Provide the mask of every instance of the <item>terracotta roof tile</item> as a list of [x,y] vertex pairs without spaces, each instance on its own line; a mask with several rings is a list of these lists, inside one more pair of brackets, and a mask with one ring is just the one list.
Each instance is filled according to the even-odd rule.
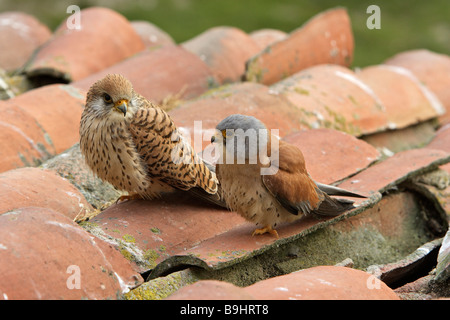
[[132,270],[126,260],[100,239],[95,239],[70,219],[50,209],[30,207],[14,210],[0,216],[0,299],[97,299],[116,299],[121,297],[124,292],[142,283],[142,278]]
[[56,153],[53,144],[48,140],[45,132],[42,128],[32,116],[24,110],[17,106],[4,101],[0,101],[0,106],[3,111],[2,119],[0,122],[0,141],[2,141],[0,151],[0,156],[2,160],[0,163],[0,173],[8,170],[25,166],[34,166],[49,158]]
[[419,49],[399,53],[385,61],[385,64],[402,67],[409,70],[438,97],[441,102],[445,107],[447,111],[445,114],[440,117],[442,122],[450,121],[450,90],[448,90],[450,83],[450,56],[433,52],[423,49]]
[[197,36],[181,44],[186,49],[200,57],[210,68],[219,81],[219,83],[226,83],[239,81],[244,72],[245,62],[251,57],[259,51],[259,47],[255,41],[248,35],[240,29],[233,27],[223,27],[212,28]]
[[387,126],[384,108],[380,99],[376,96],[371,88],[357,78],[355,73],[347,68],[337,65],[319,65],[299,72],[271,86],[272,90],[284,96],[302,112],[302,121],[306,127],[316,128],[323,127],[332,128],[358,136],[384,130]]
[[298,147],[303,151],[306,163],[307,169],[312,178],[319,182],[327,184],[342,180],[364,169],[380,158],[380,153],[373,147],[367,143],[350,135],[336,130],[328,129],[313,129],[300,131],[283,137],[284,140]]
[[215,77],[206,65],[198,57],[179,46],[169,45],[155,50],[146,50],[109,68],[105,68],[94,74],[79,81],[72,83],[72,85],[81,89],[87,91],[94,82],[102,78],[107,74],[112,73],[119,73],[125,76],[133,83],[134,89],[148,99],[159,103],[167,97],[174,96],[185,99],[194,97],[206,91],[212,84],[216,83]]
[[44,81],[48,77],[53,78],[57,82],[68,82],[78,80],[114,64],[144,49],[144,44],[127,19],[118,13],[108,8],[93,7],[81,10],[82,29],[70,29],[65,20],[55,32],[51,41],[40,49],[26,70],[28,77],[33,79],[37,82]]
[[227,210],[211,206],[190,196],[186,193],[180,193],[159,200],[149,201],[129,201],[111,206],[87,222],[85,226],[92,233],[98,237],[110,239],[123,254],[128,257],[137,271],[144,272],[155,267],[159,263],[170,256],[184,254],[198,243],[214,236],[244,222],[243,218]]
[[[180,45],[175,45],[168,34],[146,22],[129,22],[120,14],[105,8],[82,9],[83,28],[79,31],[68,30],[64,21],[47,45],[38,52],[28,71],[30,78],[60,77],[51,81],[74,81],[72,85],[48,85],[0,103],[3,111],[0,123],[1,157],[0,174],[0,255],[5,255],[0,260],[0,298],[120,298],[127,289],[143,281],[137,273],[150,274],[148,280],[164,282],[163,276],[189,266],[196,266],[196,272],[206,277],[226,278],[226,271],[235,270],[246,288],[237,288],[229,283],[214,281],[199,282],[180,290],[171,298],[235,298],[240,299],[349,298],[358,293],[357,299],[398,298],[384,285],[376,292],[367,288],[368,274],[357,270],[335,267],[308,268],[354,255],[356,268],[363,268],[370,262],[401,257],[446,231],[450,201],[448,179],[450,156],[449,127],[444,125],[434,134],[436,118],[445,123],[444,107],[448,109],[448,56],[420,50],[402,53],[379,65],[355,71],[348,69],[353,53],[353,36],[345,9],[333,9],[316,16],[302,27],[288,34],[275,30],[261,30],[248,34],[234,27],[215,27]],[[279,129],[279,135],[302,149],[311,176],[316,180],[370,196],[356,201],[357,208],[337,217],[321,220],[305,217],[295,223],[279,226],[279,240],[269,236],[251,237],[254,226],[235,213],[206,204],[187,193],[180,192],[152,201],[131,201],[110,205],[120,194],[109,185],[94,177],[84,162],[78,146],[78,127],[86,92],[92,83],[108,73],[121,73],[132,81],[136,91],[158,104],[174,98],[178,107],[168,111],[178,127],[192,134],[195,121],[202,121],[200,142],[191,136],[195,148],[211,161],[210,133],[220,120],[233,113],[252,115],[262,120],[271,129]],[[426,147],[399,152],[387,158],[381,158],[378,149],[355,137],[369,138],[380,134],[405,139],[407,131],[419,136],[427,132]],[[67,292],[65,265],[70,263],[90,270],[83,277],[83,290]],[[33,256],[46,257],[50,269],[43,271],[38,259],[14,261],[31,277],[11,275],[12,249]],[[353,242],[352,251],[340,243],[337,257],[327,250],[335,239]],[[317,260],[305,262],[299,251],[316,253],[317,247],[325,257],[307,254]],[[10,169],[26,165],[36,165],[45,160],[41,168]],[[13,235],[39,235],[38,239],[20,236],[21,241],[12,241]],[[90,219],[77,225],[71,221],[75,216]],[[99,208],[111,205],[97,215],[91,206]],[[320,234],[326,234],[326,245],[320,243]],[[198,279],[178,282],[176,288]],[[264,270],[248,271],[254,264]],[[244,73],[251,82],[240,82]],[[30,291],[33,281],[39,290]],[[375,243],[364,241],[373,236]],[[52,246],[51,253],[41,251]],[[234,83],[215,87],[229,81]]]
[[261,51],[262,50],[264,49],[268,46],[278,41],[285,39],[288,35],[286,32],[280,30],[274,29],[259,29],[261,30],[256,30],[250,33],[249,34],[252,39],[257,43]]
[[3,50],[0,50],[0,68],[10,71],[22,67],[29,58],[35,49],[37,48],[49,39],[51,35],[51,32],[48,27],[39,22],[35,17],[21,12],[4,12],[0,14],[0,46]]
[[10,170],[0,174],[0,215],[13,210],[31,206],[51,209],[60,212],[73,220],[79,214],[83,212],[92,210],[90,204],[85,200],[83,196],[73,185],[50,170],[45,170],[38,168],[19,168],[21,169]]
[[436,118],[446,112],[438,99],[408,70],[401,67],[384,65],[378,65],[365,68],[357,73],[357,77],[370,87],[381,101],[385,111],[389,129],[403,128],[428,119]]
[[[201,149],[205,148],[209,143],[212,131],[220,121],[231,114],[238,113],[255,116],[266,124],[269,129],[279,129],[279,135],[283,136],[298,129],[302,128],[301,121],[302,113],[284,98],[263,85],[254,83],[245,82],[227,85],[210,91],[197,99],[187,101],[169,112],[175,124],[191,134],[190,138],[194,141],[194,121],[201,121],[202,131],[204,140]],[[199,146],[194,145],[198,153]]]
[[175,43],[171,36],[160,28],[153,24],[147,21],[130,21],[132,26],[141,38],[147,48],[151,49],[156,48],[167,45],[171,45],[175,44]]
[[437,129],[435,137],[432,140],[427,146],[427,148],[434,149],[442,150],[450,153],[450,124],[449,124],[442,127],[438,130]]
[[[80,150],[79,143],[76,143],[75,145],[64,152],[48,160],[41,165],[42,168],[51,170],[67,180],[77,188],[88,202],[95,208],[100,209],[111,202],[115,202],[122,193],[113,188],[113,186],[106,182],[102,181],[93,174],[92,170],[88,167]],[[77,216],[77,220],[82,221],[92,215],[92,212],[86,212],[85,214],[81,213]]]
[[280,80],[301,70],[315,65],[328,63],[349,66],[352,61],[354,44],[350,21],[349,17],[345,9],[339,8],[329,10],[319,14],[311,19],[300,28],[291,32],[286,38],[270,45],[257,55],[249,60],[246,65],[245,78],[250,81],[255,81],[267,84],[272,84]]
[[421,149],[413,149],[397,153],[384,161],[372,166],[339,185],[342,188],[351,188],[354,192],[369,193],[375,191],[384,192],[400,183],[408,178],[418,174],[425,167],[435,167],[450,162],[450,153],[444,151],[426,148]]
[[[310,268],[286,275],[276,277],[258,282],[252,285],[242,288],[237,287],[225,282],[211,281],[206,280],[184,287],[167,299],[169,300],[173,299],[186,300],[204,300],[208,299],[219,300],[223,299],[238,300],[246,299],[267,300],[399,300],[399,297],[385,284],[377,279],[373,280],[374,276],[362,271],[344,267],[330,266],[320,266],[318,267]],[[373,290],[370,285],[376,281],[377,289]],[[263,314],[262,307],[259,313]]]
[[3,146],[0,151],[4,160],[0,166],[1,171],[28,165],[35,165],[68,148],[78,141],[79,137],[78,130],[82,111],[84,107],[84,93],[68,85],[51,85],[32,90],[7,101],[0,101],[5,111],[0,125],[3,129],[0,134],[4,136]]

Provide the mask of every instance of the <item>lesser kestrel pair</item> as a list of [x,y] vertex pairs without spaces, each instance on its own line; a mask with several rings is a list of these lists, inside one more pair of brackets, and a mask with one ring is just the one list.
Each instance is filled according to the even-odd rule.
[[[362,197],[356,194],[331,186],[315,183],[307,173],[302,152],[296,147],[280,140],[275,149],[270,149],[272,137],[262,122],[252,117],[241,115],[232,115],[218,124],[216,132],[212,139],[219,147],[220,157],[215,172],[209,169],[207,164],[197,156],[189,142],[182,138],[170,117],[166,112],[134,91],[131,83],[121,75],[112,74],[94,83],[88,92],[85,108],[82,115],[80,126],[80,147],[88,165],[99,178],[112,184],[115,188],[129,192],[128,198],[139,197],[149,199],[157,197],[166,192],[171,192],[177,189],[193,191],[218,204],[222,199],[228,207],[259,227],[253,234],[271,233],[278,236],[274,229],[279,223],[293,221],[305,214],[332,216],[337,215],[353,207],[351,201],[332,198],[328,194],[333,195]],[[255,161],[249,162],[250,145],[240,138],[238,132],[248,132],[248,130],[268,132],[267,139],[257,139],[257,150],[266,150],[267,157],[262,160],[258,155]],[[227,153],[236,152],[230,158],[236,158],[238,150],[244,150],[244,164],[226,162]],[[261,169],[269,167],[274,168],[274,174],[261,174]],[[235,133],[227,137],[227,132]]]

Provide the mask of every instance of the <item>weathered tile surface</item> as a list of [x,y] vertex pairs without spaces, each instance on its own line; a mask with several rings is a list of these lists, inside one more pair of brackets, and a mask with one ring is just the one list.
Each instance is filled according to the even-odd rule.
[[450,161],[450,154],[446,151],[424,148],[422,149],[414,149],[400,152],[384,161],[372,166],[366,170],[361,172],[339,185],[342,189],[351,188],[354,192],[367,193],[374,191],[383,192],[409,178],[422,172],[423,167],[428,171]]
[[[283,136],[301,128],[301,112],[291,104],[284,98],[273,92],[267,87],[260,84],[244,82],[240,83],[232,84],[213,89],[196,99],[183,103],[177,108],[170,111],[169,113],[176,125],[182,128],[186,134],[190,134],[190,138],[197,152],[199,152],[208,145],[210,144],[210,137],[214,132],[213,130],[219,122],[229,115],[237,113],[254,116],[264,122],[268,129],[279,129],[279,136]],[[201,133],[201,137],[196,141],[200,141],[196,144],[194,135],[195,121],[199,121],[199,130],[195,132]]]
[[0,216],[0,299],[6,300],[31,299],[53,300],[66,299],[116,299],[121,297],[123,293],[136,286],[142,282],[142,278],[131,269],[129,264],[108,245],[90,235],[68,218],[50,209],[31,207],[14,210]]
[[6,213],[12,210],[31,206],[47,208],[60,212],[66,216],[73,220],[77,215],[85,211],[91,210],[91,207],[80,192],[71,184],[66,180],[51,171],[38,168],[19,168],[21,169],[10,170],[0,174],[0,214]]
[[450,83],[450,57],[447,55],[437,53],[424,49],[418,49],[399,53],[383,62],[388,65],[403,67],[409,70],[426,86],[427,86],[446,108],[447,112],[439,117],[443,123],[450,121],[450,90],[448,90]]
[[355,73],[349,69],[338,65],[320,65],[306,69],[270,86],[272,90],[284,96],[301,111],[304,126],[314,128],[325,127],[340,130],[358,136],[384,130],[388,127],[383,104],[370,87],[358,79]]
[[79,140],[79,123],[84,105],[84,93],[68,85],[51,85],[32,90],[7,101],[0,101],[4,114],[0,123],[3,146],[0,150],[0,154],[3,160],[0,164],[0,171],[26,166],[38,164],[52,156],[61,152],[70,147]]
[[151,101],[160,103],[165,99],[173,96],[186,99],[194,97],[208,90],[210,86],[216,82],[214,76],[208,67],[198,57],[179,46],[169,45],[158,49],[144,51],[109,68],[104,68],[100,71],[79,81],[73,83],[74,86],[83,90],[87,91],[94,82],[111,73],[119,73],[123,75],[132,82],[135,91],[139,93]]
[[319,182],[327,184],[342,180],[364,169],[379,158],[380,154],[375,148],[363,141],[358,139],[353,136],[340,131],[329,129],[314,129],[295,132],[284,137],[282,139],[296,146],[302,151],[305,158],[307,170],[312,178]]
[[68,24],[65,20],[55,32],[52,40],[40,49],[27,69],[27,75],[39,82],[41,77],[52,77],[58,80],[67,82],[78,80],[114,64],[144,49],[144,43],[125,17],[111,9],[99,7],[91,7],[81,11],[82,29],[74,28],[72,19]]
[[195,37],[181,44],[184,48],[200,57],[210,68],[220,83],[234,82],[239,81],[245,70],[245,62],[251,57],[259,51],[259,47],[252,38],[240,29],[232,27],[214,27]]
[[37,48],[45,42],[51,37],[51,32],[48,27],[39,22],[36,18],[28,14],[20,12],[4,12],[0,14],[0,49],[0,68],[10,71],[22,67],[29,58],[35,49]]
[[370,87],[381,101],[385,111],[388,123],[388,128],[393,129],[406,127],[432,118],[436,118],[445,113],[445,109],[439,100],[408,70],[402,67],[383,65],[367,67],[357,73],[357,77]]
[[147,21],[131,21],[132,26],[141,38],[145,45],[149,49],[153,49],[161,47],[167,45],[171,45],[175,44],[175,43],[171,36],[163,30],[157,26]]
[[308,21],[305,25],[298,29],[293,31],[284,39],[270,45],[260,53],[247,62],[246,67],[245,78],[250,81],[255,81],[267,84],[272,84],[303,69],[320,64],[335,64],[349,66],[352,62],[354,42],[349,18],[345,9],[340,8],[329,10],[319,14]]
[[[201,281],[183,288],[168,298],[169,300],[173,299],[186,300],[204,300],[208,299],[219,300],[223,299],[236,300],[250,299],[263,300],[364,300],[399,300],[398,296],[385,284],[372,275],[365,272],[345,267],[327,266],[321,266],[303,270],[286,275],[276,277],[258,282],[250,286],[243,288],[237,287],[225,282],[211,281]],[[261,314],[264,310],[260,310]]]
[[278,41],[285,39],[288,35],[286,32],[280,30],[267,28],[265,29],[255,30],[249,34],[252,39],[256,42],[260,49],[261,50],[265,49],[268,46]]

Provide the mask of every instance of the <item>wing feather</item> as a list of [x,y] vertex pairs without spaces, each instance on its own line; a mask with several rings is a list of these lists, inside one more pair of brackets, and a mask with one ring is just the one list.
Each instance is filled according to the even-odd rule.
[[265,187],[289,212],[296,215],[300,212],[306,214],[318,208],[324,197],[314,182],[309,176],[306,170],[304,157],[301,151],[296,147],[286,143],[280,140],[278,150],[272,150],[271,160],[273,165],[278,166],[278,171],[272,175],[263,175],[262,180]]
[[217,190],[217,180],[215,174],[209,170],[195,152],[189,142],[185,141],[179,132],[168,114],[163,110],[155,106],[146,104],[144,107],[139,108],[129,126],[129,130],[131,134],[137,150],[147,167],[148,174],[157,179],[179,189],[188,190],[195,187],[199,187],[210,193],[214,194]]

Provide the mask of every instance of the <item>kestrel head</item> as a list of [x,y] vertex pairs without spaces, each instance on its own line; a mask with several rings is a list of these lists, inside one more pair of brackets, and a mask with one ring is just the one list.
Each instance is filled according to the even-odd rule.
[[119,74],[109,74],[102,79],[93,84],[87,94],[86,107],[92,113],[100,117],[106,117],[120,121],[133,116],[136,107],[135,94],[131,82],[121,75]]
[[225,154],[222,156],[226,157],[226,163],[229,163],[229,160],[233,158],[234,163],[256,163],[259,155],[266,154],[270,138],[269,133],[266,127],[261,121],[254,117],[238,114],[233,114],[220,122],[216,127],[216,133],[211,139],[212,143],[216,142],[219,146],[222,145],[222,149]]

